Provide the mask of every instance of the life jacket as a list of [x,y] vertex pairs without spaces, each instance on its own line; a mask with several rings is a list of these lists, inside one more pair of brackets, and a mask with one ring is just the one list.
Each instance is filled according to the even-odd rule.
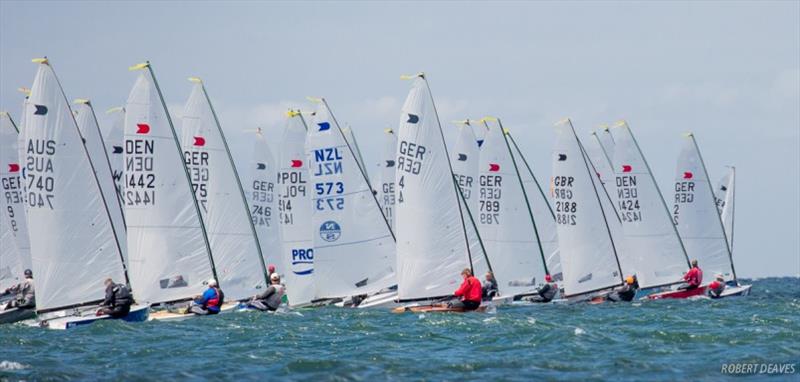
[[132,305],[133,301],[130,291],[125,284],[116,284],[113,290],[114,292],[114,300],[113,302],[114,306],[121,306]]
[[708,285],[709,291],[710,292],[717,296],[718,296],[723,292],[725,288],[725,284],[720,282],[716,280],[714,280]]
[[224,296],[219,288],[213,287],[215,288],[211,288],[215,291],[216,296],[210,299],[206,302],[206,308],[214,308],[219,309],[223,303]]
[[689,270],[685,276],[685,279],[690,286],[696,287],[701,285],[702,281],[702,270],[698,267],[694,267]]

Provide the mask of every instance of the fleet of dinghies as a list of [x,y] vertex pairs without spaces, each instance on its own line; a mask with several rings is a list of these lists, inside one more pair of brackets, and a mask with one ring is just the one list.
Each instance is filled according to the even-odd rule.
[[[80,98],[70,105],[48,58],[36,59],[37,71],[17,126],[9,113],[0,112],[0,181],[3,193],[0,233],[0,323],[21,321],[33,325],[63,329],[112,318],[99,312],[106,278],[129,287],[135,301],[128,314],[114,317],[130,321],[186,319],[195,316],[187,308],[213,278],[225,293],[222,311],[242,310],[250,299],[268,287],[273,266],[281,274],[291,309],[326,305],[363,308],[392,308],[394,312],[463,311],[446,303],[461,283],[459,273],[466,268],[478,277],[491,273],[497,281],[497,294],[486,298],[478,310],[525,301],[551,282],[561,293],[552,303],[601,302],[626,285],[634,275],[642,299],[683,298],[706,295],[706,285],[687,290],[678,286],[692,259],[728,285],[720,297],[749,294],[750,286],[739,284],[733,261],[735,167],[729,167],[720,182],[712,185],[694,134],[684,134],[672,195],[663,194],[629,126],[624,121],[598,129],[583,141],[568,118],[556,124],[549,186],[540,182],[521,148],[498,117],[459,121],[456,143],[449,149],[425,74],[402,77],[412,82],[396,129],[385,129],[378,171],[372,183],[353,129],[339,124],[325,98],[311,98],[311,111],[288,110],[282,135],[268,138],[260,128],[252,132],[252,149],[243,168],[237,168],[221,124],[203,81],[193,76],[183,114],[171,117],[149,61],[129,68],[138,75],[125,105],[108,111],[111,122],[104,130],[90,101]],[[35,308],[12,307],[13,293],[2,292],[22,282],[26,268],[35,274]],[[271,138],[277,142],[275,156],[268,146]]]

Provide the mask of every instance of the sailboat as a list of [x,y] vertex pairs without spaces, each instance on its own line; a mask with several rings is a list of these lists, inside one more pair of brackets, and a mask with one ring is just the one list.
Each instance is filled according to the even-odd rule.
[[[112,117],[112,121],[110,126],[105,133],[103,138],[109,158],[109,163],[111,167],[112,175],[120,202],[124,207],[123,191],[124,183],[123,174],[124,164],[123,160],[124,152],[124,134],[125,112],[124,107],[114,107],[105,112]],[[122,210],[124,216],[124,208]]]
[[87,150],[93,162],[96,176],[101,184],[104,197],[108,204],[113,226],[118,238],[123,257],[127,264],[127,236],[122,203],[118,195],[109,156],[106,150],[106,146],[92,105],[88,99],[76,99],[74,103],[75,120],[80,130]]
[[[482,123],[486,130],[480,151],[477,184],[478,208],[476,212],[479,231],[491,259],[499,289],[500,298],[519,297],[533,294],[543,283],[548,270],[543,247],[540,239],[537,223],[522,177],[518,161],[515,157],[506,133],[499,118],[483,118]],[[546,214],[543,219],[551,219],[550,214]]]
[[697,260],[708,275],[721,275],[730,286],[724,292],[722,296],[749,294],[751,285],[741,286],[738,281],[724,226],[715,201],[714,189],[709,179],[703,159],[693,133],[684,134],[683,147],[677,161],[673,214],[675,224],[689,255]]
[[[487,269],[491,267],[472,216],[454,175],[453,169],[433,99],[424,74],[419,74],[403,78],[413,79],[413,85],[404,103],[398,133],[396,185],[396,201],[398,303],[405,304],[394,312],[415,311],[448,311],[452,309],[437,303],[450,298],[461,282],[459,274],[465,268],[473,268],[473,261],[483,257]],[[478,242],[477,248],[470,247],[473,242]]]
[[[116,232],[111,212],[117,200],[106,200],[103,190],[104,183],[98,178],[96,168],[100,163],[91,157],[60,84],[48,60],[44,58],[34,60],[38,67],[26,110],[25,126],[23,127],[25,175],[28,186],[27,205],[30,237],[37,239],[30,242],[32,268],[36,283],[36,308],[39,326],[63,329],[90,323],[110,316],[96,316],[95,312],[104,294],[104,281],[108,278],[130,285],[119,237],[125,232]],[[142,321],[147,319],[148,305],[134,305],[124,321]]]
[[396,160],[395,156],[397,148],[397,136],[391,128],[384,129],[384,145],[382,153],[382,160],[378,166],[380,170],[380,187],[377,191],[378,198],[384,214],[394,232],[395,226],[395,215],[394,210],[396,202],[395,195],[395,180]]
[[314,190],[312,224],[314,228],[314,274],[317,303],[334,302],[349,300],[357,306],[361,300],[379,292],[394,294],[388,289],[396,285],[395,272],[395,239],[389,223],[386,219],[367,179],[364,168],[358,163],[358,154],[351,142],[355,142],[355,137],[351,135],[349,139],[338,123],[324,98],[314,99],[317,104],[306,140],[307,161],[309,168],[309,185]]
[[[125,179],[124,196],[128,234],[129,271],[132,284],[139,300],[166,307],[191,301],[193,297],[202,293],[208,279],[217,278],[208,240],[198,204],[195,198],[179,141],[150,64],[146,62],[128,68],[139,73],[125,107],[124,147]],[[180,312],[170,312],[166,309],[151,313],[151,319],[179,319],[191,316]],[[219,288],[226,288],[221,282]]]
[[[0,112],[0,188],[3,196],[0,200],[0,252],[0,293],[8,288],[18,284],[23,281],[23,271],[30,268],[30,247],[25,206],[24,188],[21,173],[22,165],[19,160],[18,153],[19,130],[8,112]],[[0,323],[13,322],[34,317],[36,313],[31,309],[15,309],[7,311],[3,309],[8,301],[13,298],[13,294],[4,295],[0,294]]]
[[249,171],[245,175],[249,177],[244,186],[245,192],[249,195],[248,200],[252,222],[255,228],[264,264],[275,265],[277,269],[283,269],[283,260],[280,255],[282,248],[278,216],[278,201],[277,177],[278,171],[275,159],[263,134],[262,130],[258,128],[255,133],[255,138],[253,142],[253,148],[248,165]]
[[309,168],[306,162],[305,144],[307,131],[306,123],[301,112],[290,110],[287,114],[287,120],[278,157],[278,173],[277,177],[278,187],[278,213],[283,247],[282,252],[283,264],[286,268],[284,273],[289,306],[294,307],[309,306],[315,298],[314,276],[315,260],[312,221],[312,191],[309,186]]
[[658,288],[673,286],[681,282],[681,277],[689,268],[689,261],[682,241],[674,225],[669,211],[647,162],[638,144],[626,122],[621,121],[612,127],[615,144],[614,148],[613,165],[615,173],[616,201],[625,237],[625,263],[637,277],[640,288],[639,294],[653,292]]
[[609,293],[613,288],[623,285],[622,272],[617,255],[616,245],[608,225],[611,212],[603,208],[596,183],[600,181],[590,166],[586,153],[569,119],[565,119],[554,125],[557,136],[553,152],[553,168],[551,184],[551,191],[557,223],[558,237],[564,281],[564,298],[573,302],[588,300]]
[[269,285],[269,277],[243,188],[222,129],[202,80],[196,77],[190,77],[193,86],[182,117],[182,144],[184,160],[188,170],[196,199],[199,205],[216,270],[217,280],[223,288],[226,301],[231,302],[247,300]]
[[537,229],[545,258],[546,268],[555,282],[563,280],[560,256],[558,247],[557,228],[554,212],[548,198],[536,177],[531,166],[517,144],[511,132],[506,130],[506,136],[512,149],[512,154],[519,170],[519,174],[533,215],[536,219]]
[[716,189],[715,200],[720,214],[730,251],[733,252],[735,197],[735,176],[736,170],[734,166],[728,166],[728,171],[724,177],[719,182]]

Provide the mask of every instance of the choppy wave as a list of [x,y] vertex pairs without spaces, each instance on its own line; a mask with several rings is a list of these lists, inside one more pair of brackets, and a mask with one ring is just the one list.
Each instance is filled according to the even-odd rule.
[[80,379],[130,380],[151,379],[184,379],[261,380],[277,378],[296,380],[368,380],[379,379],[473,380],[590,379],[641,380],[719,379],[723,363],[800,363],[800,278],[773,278],[755,281],[750,297],[712,300],[635,302],[631,304],[514,306],[498,308],[496,314],[393,314],[383,310],[349,310],[330,308],[302,311],[302,315],[282,314],[237,313],[172,323],[154,322],[135,324],[104,322],[68,331],[51,331],[15,325],[0,327],[0,359],[11,359],[23,368],[0,368],[0,378],[47,380]]

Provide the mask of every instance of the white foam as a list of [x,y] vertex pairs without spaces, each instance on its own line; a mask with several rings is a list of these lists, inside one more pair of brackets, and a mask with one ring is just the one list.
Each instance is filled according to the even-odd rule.
[[574,331],[574,333],[576,336],[585,334],[586,332],[582,328],[576,327]]
[[0,362],[0,370],[6,370],[4,371],[15,370],[20,370],[28,368],[29,366],[17,362],[4,360]]

